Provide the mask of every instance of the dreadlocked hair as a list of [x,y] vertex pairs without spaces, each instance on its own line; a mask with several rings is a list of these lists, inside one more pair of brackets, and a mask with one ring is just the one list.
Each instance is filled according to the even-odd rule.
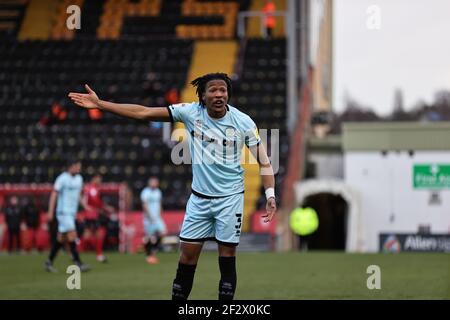
[[214,80],[222,80],[227,84],[228,100],[231,100],[232,90],[231,80],[226,73],[210,73],[205,75],[204,75],[193,80],[191,83],[192,86],[196,87],[196,93],[199,99],[199,101],[200,105],[204,106],[203,102],[202,97],[206,90],[206,85],[209,81]]

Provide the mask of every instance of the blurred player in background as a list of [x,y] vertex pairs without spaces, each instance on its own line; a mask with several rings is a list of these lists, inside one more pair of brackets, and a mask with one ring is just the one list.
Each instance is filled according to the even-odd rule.
[[18,252],[21,250],[21,227],[23,216],[19,204],[18,197],[14,195],[9,198],[9,205],[5,209],[5,218],[8,230],[8,252],[11,253],[13,252],[14,244],[15,242],[15,251]]
[[79,256],[76,246],[76,240],[77,238],[75,220],[80,201],[84,208],[88,207],[83,201],[80,195],[82,190],[83,180],[80,174],[81,168],[81,162],[77,160],[72,160],[68,162],[67,170],[59,175],[56,180],[50,196],[48,210],[48,220],[51,221],[56,217],[58,224],[58,229],[57,240],[53,244],[48,259],[45,263],[45,269],[49,272],[57,272],[56,268],[53,266],[53,262],[59,250],[64,244],[68,244],[74,262],[79,266],[81,271],[86,271],[90,269],[88,265],[83,264]]
[[237,280],[236,269],[236,247],[239,243],[244,203],[244,185],[243,170],[240,162],[243,145],[247,146],[261,167],[260,173],[266,192],[266,207],[265,222],[269,222],[276,212],[275,183],[272,167],[264,147],[261,143],[257,127],[251,118],[228,104],[232,90],[230,77],[222,73],[211,73],[195,79],[191,83],[196,89],[199,101],[191,103],[184,103],[162,107],[148,107],[132,104],[119,104],[101,100],[91,88],[86,85],[87,94],[77,93],[69,93],[69,97],[79,106],[86,108],[97,108],[130,118],[149,121],[176,121],[184,123],[191,137],[189,143],[193,172],[192,193],[186,207],[186,213],[180,233],[180,257],[176,277],[172,284],[172,300],[184,300],[188,298],[192,288],[195,270],[205,240],[215,240],[218,244],[220,279],[218,296],[220,300],[230,300],[234,298]]
[[39,228],[40,224],[40,213],[37,207],[33,198],[28,196],[25,200],[24,206],[22,208],[23,216],[25,220],[29,239],[30,243],[27,249],[29,251],[34,248],[38,248],[37,239],[37,232]]
[[84,219],[84,231],[81,243],[84,250],[87,246],[87,242],[90,242],[93,247],[95,247],[97,261],[103,263],[107,262],[107,260],[103,253],[103,248],[107,230],[108,219],[108,214],[111,214],[115,211],[114,208],[106,204],[102,200],[100,190],[100,186],[102,182],[102,176],[99,174],[95,174],[92,178],[89,184],[86,184],[83,190],[83,203],[87,203]]
[[143,217],[144,230],[145,234],[144,239],[144,245],[148,264],[155,264],[159,262],[156,256],[156,252],[158,249],[161,242],[161,238],[166,234],[166,226],[160,215],[162,210],[162,194],[159,188],[159,180],[155,177],[151,177],[148,181],[148,185],[141,193],[140,198],[141,198],[144,216]]

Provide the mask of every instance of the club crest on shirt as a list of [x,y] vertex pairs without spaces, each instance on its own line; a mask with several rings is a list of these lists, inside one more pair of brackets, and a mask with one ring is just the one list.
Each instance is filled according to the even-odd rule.
[[232,127],[228,127],[227,129],[226,127],[225,133],[226,137],[233,137],[235,134],[235,129]]

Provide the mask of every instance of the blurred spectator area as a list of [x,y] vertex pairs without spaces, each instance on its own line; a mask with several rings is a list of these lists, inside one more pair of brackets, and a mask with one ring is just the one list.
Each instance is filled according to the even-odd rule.
[[[168,1],[158,0],[141,0],[137,1],[117,0],[91,0],[87,1],[79,0],[63,0],[55,7],[53,17],[55,21],[52,27],[51,37],[55,39],[72,39],[75,35],[96,35],[101,39],[117,39],[124,35],[150,35],[160,37],[172,36],[176,35],[180,38],[211,39],[230,39],[234,37],[238,12],[249,8],[250,0],[224,0],[220,1],[214,0],[209,1],[195,0],[172,0]],[[76,32],[66,29],[67,14],[65,10],[71,4],[80,5],[82,12],[82,28]]]
[[[103,98],[117,102],[137,103],[149,106],[165,106],[165,92],[172,88],[180,89],[184,86],[192,52],[192,41],[175,39],[169,40],[98,40],[94,38],[75,39],[70,41],[23,41],[7,40],[8,44],[0,46],[0,105],[2,109],[0,149],[0,180],[12,183],[52,182],[63,169],[64,161],[73,156],[83,161],[83,174],[88,177],[97,171],[103,174],[106,182],[128,181],[137,196],[149,175],[158,175],[162,179],[161,186],[166,195],[164,204],[172,207],[181,208],[184,204],[190,179],[190,168],[186,166],[174,166],[170,160],[170,149],[162,142],[160,129],[153,128],[147,123],[124,119],[105,112],[100,119],[93,121],[87,111],[73,105],[67,97],[68,91],[84,91],[83,84],[88,82]],[[69,113],[64,121],[44,126],[38,124],[56,101]],[[136,195],[136,206],[140,202]]]
[[[67,97],[68,91],[83,91],[86,82],[104,99],[116,102],[136,103],[148,106],[166,106],[169,90],[180,91],[185,87],[190,66],[196,37],[178,34],[178,26],[206,28],[208,39],[216,39],[225,35],[216,28],[226,25],[227,14],[250,9],[251,1],[138,1],[107,1],[90,0],[82,2],[82,30],[76,30],[73,36],[66,38],[61,34],[57,37],[56,24],[50,30],[49,40],[17,40],[15,36],[0,36],[0,137],[0,183],[52,183],[64,168],[64,163],[70,158],[77,158],[83,161],[83,175],[86,181],[96,172],[102,173],[105,182],[126,182],[134,193],[132,209],[140,209],[139,194],[151,174],[160,177],[164,209],[183,209],[190,193],[191,169],[189,165],[173,165],[170,159],[171,148],[162,142],[162,128],[147,123],[124,119],[108,113],[93,115],[73,105]],[[286,43],[284,38],[268,39],[253,38],[240,43],[238,58],[240,67],[232,76],[234,93],[231,103],[252,117],[260,129],[280,129],[279,153],[280,165],[277,177],[277,195],[280,191],[289,146],[285,127],[286,117]],[[113,2],[124,12],[120,33],[113,37],[102,37],[99,33],[105,14],[116,15],[106,7]],[[55,105],[60,107],[66,116],[45,121]],[[232,33],[223,37],[235,37],[235,17]],[[26,1],[15,1],[19,4],[24,12]],[[61,15],[61,5],[55,7],[55,14]],[[130,6],[141,6],[135,12]],[[263,192],[259,204],[264,202]],[[149,12],[141,15],[141,9]]]

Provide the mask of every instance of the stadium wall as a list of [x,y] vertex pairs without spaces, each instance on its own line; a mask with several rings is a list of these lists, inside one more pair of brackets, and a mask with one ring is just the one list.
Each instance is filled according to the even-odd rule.
[[[347,231],[361,234],[361,250],[367,252],[375,252],[379,250],[379,236],[382,232],[386,234],[407,233],[450,234],[450,142],[442,137],[450,135],[450,123],[431,123],[427,124],[411,123],[355,123],[344,125],[344,134],[343,138],[345,183],[358,193],[360,205],[360,226]],[[357,228],[364,228],[362,232]]]

